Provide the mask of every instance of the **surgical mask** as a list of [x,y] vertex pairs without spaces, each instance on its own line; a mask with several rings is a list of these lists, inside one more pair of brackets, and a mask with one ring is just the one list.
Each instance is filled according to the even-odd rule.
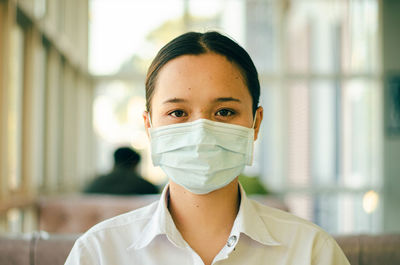
[[205,194],[226,186],[228,184],[243,171],[244,167],[252,164],[254,136],[254,123],[252,128],[232,124],[217,122],[205,119],[199,119],[195,121],[169,125],[156,128],[150,128],[151,146],[152,159],[154,166],[160,166],[167,176],[175,182],[191,192],[197,194]]

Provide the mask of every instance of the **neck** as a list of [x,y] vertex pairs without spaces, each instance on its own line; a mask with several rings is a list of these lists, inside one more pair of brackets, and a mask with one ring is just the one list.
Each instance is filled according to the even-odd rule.
[[237,178],[226,186],[210,193],[203,195],[199,195],[191,193],[170,180],[170,191],[169,210],[176,226],[184,239],[189,245],[202,259],[204,264],[209,265],[226,243],[232,228],[239,209],[239,198],[238,183]]
[[194,194],[188,191],[170,180],[170,193],[169,210],[177,228],[188,243],[188,237],[193,238],[199,233],[200,236],[209,234],[211,236],[226,234],[228,237],[239,209],[239,196],[238,183],[237,178],[226,186],[210,193],[202,195]]

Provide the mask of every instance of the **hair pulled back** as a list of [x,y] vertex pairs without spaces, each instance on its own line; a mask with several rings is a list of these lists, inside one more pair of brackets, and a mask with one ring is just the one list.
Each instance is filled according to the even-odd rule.
[[146,91],[146,105],[147,111],[151,112],[151,101],[153,96],[158,75],[163,66],[173,59],[185,55],[199,55],[212,52],[224,56],[238,67],[243,76],[252,98],[252,103],[253,115],[258,107],[260,92],[260,85],[256,68],[248,53],[237,43],[228,37],[214,31],[204,33],[190,32],[181,35],[172,40],[161,49],[153,60],[147,72],[145,87]]

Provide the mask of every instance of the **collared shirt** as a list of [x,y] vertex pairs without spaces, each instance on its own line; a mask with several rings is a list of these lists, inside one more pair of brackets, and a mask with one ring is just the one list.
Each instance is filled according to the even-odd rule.
[[[241,199],[239,211],[226,244],[214,259],[212,264],[249,265],[269,264],[280,265],[312,265],[331,265],[349,265],[349,263],[341,250],[333,238],[317,226],[296,216],[258,203],[248,198],[240,185]],[[141,264],[150,265],[154,264],[171,265],[190,264],[203,265],[201,258],[191,248],[183,238],[177,229],[167,208],[168,186],[164,190],[160,200],[143,208],[106,220],[94,226],[77,240],[66,261],[65,265],[116,265]]]

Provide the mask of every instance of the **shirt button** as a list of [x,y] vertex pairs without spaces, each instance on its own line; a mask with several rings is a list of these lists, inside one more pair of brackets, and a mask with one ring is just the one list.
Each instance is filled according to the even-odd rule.
[[231,247],[235,244],[237,240],[237,236],[234,235],[230,237],[229,238],[227,242],[227,246],[230,247]]

